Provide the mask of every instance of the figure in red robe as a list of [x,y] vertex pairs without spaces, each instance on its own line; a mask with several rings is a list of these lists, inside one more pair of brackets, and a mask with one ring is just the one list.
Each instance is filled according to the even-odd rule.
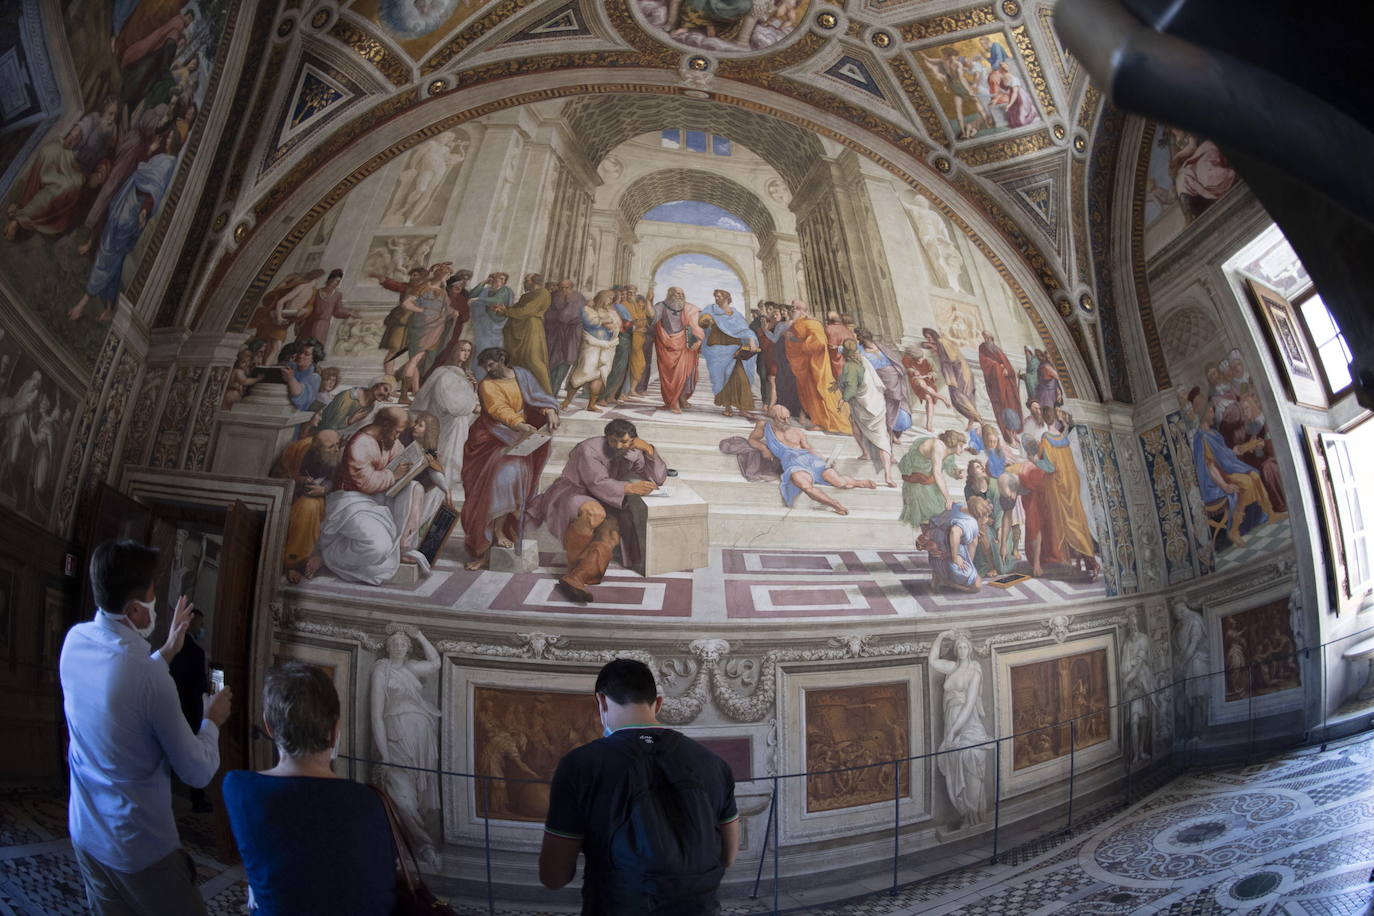
[[993,407],[997,422],[1002,431],[1003,441],[1016,443],[1023,426],[1023,419],[1019,395],[1019,375],[1005,352],[996,343],[993,334],[985,332],[978,351],[981,366],[989,399]]

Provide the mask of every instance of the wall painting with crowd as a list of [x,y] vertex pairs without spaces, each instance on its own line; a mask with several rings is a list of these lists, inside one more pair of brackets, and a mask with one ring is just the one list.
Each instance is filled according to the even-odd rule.
[[[709,507],[712,548],[861,545],[884,551],[884,568],[927,610],[981,592],[1025,604],[1103,593],[1100,446],[1073,417],[1067,368],[999,271],[943,204],[824,137],[759,114],[611,96],[531,105],[485,116],[418,143],[360,183],[307,234],[268,283],[239,309],[244,342],[222,401],[228,417],[269,400],[298,408],[301,422],[271,472],[298,481],[283,574],[292,583],[368,586],[431,572],[441,557],[483,569],[491,551],[533,537],[549,551],[565,547],[568,526],[585,522],[568,487],[606,469],[571,446],[599,435],[607,419],[628,419],[654,454],[633,473],[657,482],[656,492],[690,491]],[[807,160],[819,157],[867,178],[870,192],[808,174]],[[623,537],[609,551],[627,565],[637,548]],[[875,269],[892,282],[865,290],[859,278]],[[505,365],[494,370],[481,357],[504,349]],[[443,536],[427,537],[439,517]]]

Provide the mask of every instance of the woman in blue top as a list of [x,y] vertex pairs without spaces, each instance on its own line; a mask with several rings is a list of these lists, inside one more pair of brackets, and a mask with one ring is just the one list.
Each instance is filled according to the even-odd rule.
[[321,669],[293,661],[267,673],[264,696],[264,724],[279,753],[279,764],[265,772],[232,771],[225,775],[221,792],[248,879],[251,903],[259,916],[348,913],[352,916],[387,916],[395,904],[396,852],[386,814],[379,795],[366,785],[337,777],[331,770],[331,757],[340,733],[340,703],[330,677]]

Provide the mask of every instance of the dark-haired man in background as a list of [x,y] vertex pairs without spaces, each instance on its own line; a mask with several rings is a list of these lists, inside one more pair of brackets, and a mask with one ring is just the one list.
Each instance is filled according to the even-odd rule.
[[172,810],[170,771],[191,787],[204,787],[219,767],[218,730],[230,714],[231,692],[227,689],[203,698],[203,718],[197,735],[186,722],[167,664],[180,650],[193,613],[184,595],[178,602],[165,645],[150,655],[147,639],[156,624],[154,585],[159,551],[132,541],[104,541],[92,554],[90,572],[97,609],[94,620],[72,627],[63,644],[59,668],[68,730],[70,779],[69,828],[75,857],[83,877],[88,906],[94,913],[181,916],[206,913],[203,900],[196,888],[194,865],[181,846]]
[[654,913],[666,916],[705,916],[720,913],[716,892],[725,868],[735,862],[740,834],[733,776],[727,763],[697,742],[656,722],[662,702],[649,666],[632,659],[616,659],[601,668],[595,686],[595,699],[605,737],[571,751],[560,760],[552,782],[539,868],[541,882],[549,889],[562,888],[575,877],[578,853],[584,853],[583,916],[632,916]]
[[[193,732],[197,732],[204,716],[203,697],[211,691],[205,650],[197,643],[203,632],[204,614],[200,609],[192,607],[190,611],[191,617],[181,649],[169,662],[169,671],[176,686],[182,712]],[[193,813],[208,813],[213,809],[202,787],[189,787]]]
[[546,523],[551,533],[562,538],[569,570],[559,579],[558,590],[583,604],[593,599],[587,587],[601,582],[615,549],[619,544],[625,566],[634,566],[641,547],[623,502],[628,495],[646,496],[663,484],[668,475],[668,466],[654,447],[638,437],[636,427],[627,420],[615,419],[606,424],[603,436],[586,439],[571,450],[560,477],[536,501],[530,513],[534,524]]

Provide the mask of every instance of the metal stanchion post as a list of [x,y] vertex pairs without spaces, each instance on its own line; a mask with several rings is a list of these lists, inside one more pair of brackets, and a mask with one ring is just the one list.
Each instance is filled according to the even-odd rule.
[[495,912],[490,839],[490,797],[491,777],[486,777],[484,783],[484,807],[483,811],[484,829],[484,845],[486,876],[486,883],[488,906],[488,912],[494,916]]
[[997,864],[999,849],[1000,815],[1001,752],[1000,747],[1003,739],[999,738],[994,741],[995,754],[994,811],[993,850],[990,864]]
[[1248,752],[1247,757],[1253,758],[1254,752],[1254,715],[1253,711],[1254,695],[1253,675],[1254,671],[1254,663],[1250,662],[1247,667],[1248,731]]
[[889,893],[894,897],[898,891],[898,866],[900,822],[901,772],[901,765],[900,761],[894,761],[894,825],[893,848],[893,883]]
[[755,882],[750,898],[757,899],[759,885],[761,881],[762,870],[767,857],[773,824],[773,815],[777,800],[777,788],[775,780],[767,817],[766,825]]
[[[1132,756],[1131,751],[1135,750],[1136,740],[1135,731],[1130,722],[1130,713],[1129,700],[1121,708],[1121,719],[1128,736],[1127,747],[1127,753],[1122,753],[1125,765],[1125,806],[1129,807],[1131,800]],[[1153,697],[1149,696],[1141,699],[1153,706]]]
[[1076,726],[1077,720],[1075,716],[1070,722],[1071,739],[1070,744],[1070,771],[1069,775],[1066,832],[1072,832],[1072,822],[1076,752]]
[[[772,913],[776,914],[780,913],[780,835],[775,837],[773,847],[774,852],[773,861],[774,878],[773,883],[773,904]],[[777,833],[777,821],[778,815],[777,806],[775,805],[772,812],[774,832]],[[778,798],[778,776],[774,775],[773,779],[774,785],[773,795]]]

